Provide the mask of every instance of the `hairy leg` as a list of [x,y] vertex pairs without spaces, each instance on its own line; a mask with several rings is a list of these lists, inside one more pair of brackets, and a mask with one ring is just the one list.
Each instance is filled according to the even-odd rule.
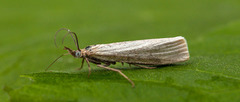
[[133,81],[129,79],[126,75],[121,72],[120,70],[108,67],[107,67],[103,65],[96,65],[99,67],[107,69],[113,71],[117,72],[123,76],[125,78],[132,84],[132,87],[135,87],[135,85]]

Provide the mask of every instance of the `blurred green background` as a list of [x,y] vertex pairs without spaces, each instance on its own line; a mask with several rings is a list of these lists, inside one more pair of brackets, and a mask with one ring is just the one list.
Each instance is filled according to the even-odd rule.
[[[240,0],[123,0],[119,1],[111,0],[70,0],[66,1],[60,0],[43,0],[39,1],[21,0],[12,0],[14,1],[1,0],[0,7],[0,59],[1,63],[0,70],[0,83],[1,87],[0,96],[0,101],[56,101],[150,101],[154,102],[165,101],[230,101],[240,102],[240,69],[239,65],[240,59]],[[63,44],[58,48],[55,47],[53,41],[55,33],[59,28],[68,28],[77,33],[79,39],[80,47],[83,48],[89,45],[114,42],[155,38],[183,36],[187,39],[191,56],[190,61],[174,65],[160,67],[156,69],[143,69],[135,67],[131,68],[126,65],[122,66],[119,64],[110,67],[119,68],[131,79],[135,82],[136,87],[132,88],[128,81],[123,78],[117,73],[98,68],[92,63],[93,72],[89,78],[86,64],[81,71],[74,70],[80,66],[80,59],[75,59],[70,56],[66,56],[62,58],[49,69],[53,72],[44,72],[44,69],[58,56],[66,51],[62,50]],[[69,36],[64,45],[76,49]],[[60,33],[57,39],[59,45],[64,33]]]

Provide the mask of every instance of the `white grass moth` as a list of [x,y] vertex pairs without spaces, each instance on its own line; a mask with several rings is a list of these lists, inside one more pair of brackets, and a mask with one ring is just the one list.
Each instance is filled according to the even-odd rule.
[[58,30],[55,35],[55,45],[56,43],[56,36],[60,30],[65,30],[69,32],[63,37],[62,42],[63,44],[64,39],[67,35],[71,35],[75,44],[77,48],[77,50],[73,50],[67,47],[63,48],[69,52],[60,56],[52,63],[48,66],[46,70],[61,57],[65,55],[69,55],[69,54],[76,58],[83,58],[82,63],[80,69],[82,68],[85,60],[87,62],[89,70],[89,76],[91,72],[90,62],[95,64],[99,67],[114,71],[119,73],[131,83],[133,88],[135,86],[134,82],[131,80],[124,74],[118,69],[116,69],[108,67],[108,66],[112,64],[116,64],[116,62],[125,63],[129,64],[130,65],[134,65],[139,67],[151,69],[153,68],[157,68],[153,66],[171,64],[187,61],[190,58],[187,43],[184,37],[179,36],[177,37],[168,38],[150,39],[143,40],[129,41],[121,42],[106,44],[100,44],[88,46],[86,48],[82,49],[79,48],[78,39],[76,33],[72,32],[68,29],[64,28]]

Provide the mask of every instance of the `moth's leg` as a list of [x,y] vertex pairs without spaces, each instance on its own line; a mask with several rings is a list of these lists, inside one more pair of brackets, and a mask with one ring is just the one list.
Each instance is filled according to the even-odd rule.
[[85,59],[83,57],[82,62],[80,69],[82,69],[84,64]]
[[143,68],[151,69],[158,68],[156,67],[151,67],[142,65],[134,64],[133,65]]
[[85,58],[88,65],[89,72],[88,77],[89,77],[91,73],[91,69],[88,58]]
[[96,65],[99,67],[107,69],[113,71],[118,72],[120,74],[129,81],[132,85],[132,87],[135,87],[135,85],[133,81],[129,79],[126,75],[121,72],[120,70],[111,68],[109,67],[107,67],[103,65]]
[[85,59],[83,57],[81,67],[79,68],[77,68],[77,70],[81,70],[83,67]]
[[131,67],[131,64],[127,63],[129,64],[129,67]]
[[124,62],[121,62],[122,66],[124,66]]

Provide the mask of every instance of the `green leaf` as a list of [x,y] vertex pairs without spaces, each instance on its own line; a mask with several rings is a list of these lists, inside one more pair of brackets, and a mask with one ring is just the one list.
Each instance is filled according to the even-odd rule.
[[[1,23],[0,28],[0,43],[1,47],[0,54],[1,63],[0,72],[0,84],[3,91],[0,91],[0,101],[101,101],[151,101],[155,102],[164,101],[230,101],[236,102],[240,101],[240,58],[240,12],[239,1],[235,0],[221,1],[217,0],[207,1],[180,1],[176,0],[172,1],[157,1],[151,0],[147,2],[143,1],[107,1],[109,0],[97,1],[88,0],[82,1],[73,1],[50,1],[47,3],[43,1],[20,1],[12,2],[6,1],[0,4],[2,15],[0,18]],[[44,72],[45,68],[59,55],[66,52],[60,44],[64,32],[61,32],[57,38],[60,49],[54,48],[53,38],[56,30],[65,26],[78,34],[81,49],[89,45],[122,41],[164,37],[183,36],[187,39],[191,56],[189,61],[171,65],[160,66],[155,69],[144,69],[132,66],[118,64],[110,66],[119,69],[136,83],[136,87],[132,88],[130,83],[120,75],[118,73],[99,68],[95,65],[91,63],[92,72],[89,78],[88,73],[87,65],[80,71],[75,69],[80,67],[81,60],[76,59],[69,56],[64,56],[50,68],[50,72]],[[65,41],[64,45],[76,49],[70,36]]]

